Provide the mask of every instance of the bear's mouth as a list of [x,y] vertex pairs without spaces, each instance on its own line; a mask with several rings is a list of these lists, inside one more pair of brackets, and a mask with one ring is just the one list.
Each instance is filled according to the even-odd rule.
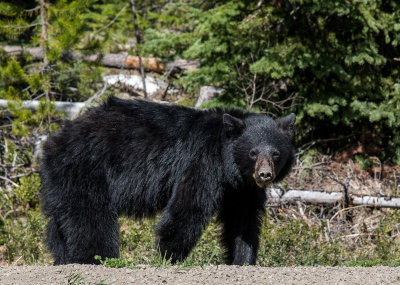
[[256,182],[257,186],[264,189],[269,187],[271,184],[271,182],[258,182],[256,179]]
[[263,180],[263,179],[255,174],[253,174],[253,177],[258,187],[263,188],[267,188],[272,184],[273,180],[274,179],[272,179],[268,181]]

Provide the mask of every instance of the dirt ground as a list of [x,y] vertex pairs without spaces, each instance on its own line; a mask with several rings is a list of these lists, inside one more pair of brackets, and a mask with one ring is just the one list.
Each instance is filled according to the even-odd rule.
[[161,268],[146,266],[138,266],[134,269],[123,268],[119,269],[112,269],[101,266],[72,264],[64,266],[0,266],[0,284],[27,284],[31,285],[38,284],[136,284],[254,284],[372,284],[400,284],[400,268],[392,267],[286,267],[275,268],[254,266],[247,266],[241,267],[220,265],[203,268],[197,267],[193,268],[165,267]]

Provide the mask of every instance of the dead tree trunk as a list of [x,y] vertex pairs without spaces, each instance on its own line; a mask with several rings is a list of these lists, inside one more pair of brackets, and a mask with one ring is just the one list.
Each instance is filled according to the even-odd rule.
[[[136,8],[135,2],[134,0],[130,0],[134,21],[135,31],[136,36],[137,44],[140,45],[140,37],[137,19]],[[139,54],[138,58],[139,60],[139,65],[142,78],[142,81],[144,93],[144,97],[147,98],[146,84],[145,79],[145,74],[143,66],[142,59],[140,53]]]
[[[48,34],[47,27],[48,26],[47,19],[47,9],[48,7],[44,0],[39,1],[40,5],[41,25],[41,32],[40,45],[43,51],[42,53],[43,59],[43,70],[45,73],[49,66],[49,64],[46,53],[47,49]],[[50,89],[49,91],[46,87],[44,91],[46,99],[48,100],[50,99],[49,95]]]
[[[108,67],[128,69],[135,69],[139,70],[140,68],[139,58],[136,56],[130,56],[126,53],[110,53],[102,54],[98,53],[89,56],[85,56],[78,52],[74,51],[64,51],[62,55],[63,59],[67,61],[70,60],[82,60],[88,62],[93,62]],[[150,57],[142,58],[144,70],[158,73],[162,73],[165,71],[172,74],[180,73],[197,69],[200,65],[199,60],[188,60],[178,59],[168,63],[164,66],[161,59]],[[29,54],[37,61],[43,61],[45,54],[43,48],[39,47],[4,46],[0,46],[0,48],[4,50],[9,54],[15,56],[20,56],[24,52]]]

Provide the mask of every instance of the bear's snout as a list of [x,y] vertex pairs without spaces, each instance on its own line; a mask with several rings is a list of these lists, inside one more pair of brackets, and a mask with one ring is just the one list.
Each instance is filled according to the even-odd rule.
[[272,181],[274,177],[273,178],[273,173],[271,168],[263,168],[259,170],[258,174],[258,178],[263,182],[267,182]]
[[253,178],[254,178],[257,185],[262,188],[266,188],[275,178],[275,174],[273,161],[267,157],[263,156],[265,157],[259,157],[256,162],[255,169],[253,174]]

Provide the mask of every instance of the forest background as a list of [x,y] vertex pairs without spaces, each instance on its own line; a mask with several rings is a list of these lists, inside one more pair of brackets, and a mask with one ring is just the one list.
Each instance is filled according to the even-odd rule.
[[[0,1],[0,99],[9,100],[6,108],[2,110],[0,137],[0,262],[21,264],[52,263],[43,243],[45,221],[39,208],[40,180],[37,170],[37,145],[41,137],[58,130],[66,116],[55,108],[54,101],[87,102],[96,94],[104,98],[111,94],[134,98],[144,96],[142,92],[123,84],[105,85],[104,76],[114,74],[139,74],[137,70],[105,67],[101,62],[105,55],[124,53],[145,58],[157,58],[165,65],[180,59],[197,62],[196,68],[184,71],[168,69],[146,74],[166,82],[170,93],[163,90],[157,94],[149,95],[149,99],[193,106],[203,85],[224,89],[224,93],[199,106],[210,108],[218,106],[241,108],[278,117],[294,111],[297,115],[295,143],[298,149],[296,177],[283,183],[283,187],[300,187],[308,183],[312,185],[325,174],[318,167],[335,174],[332,180],[344,184],[355,176],[357,181],[383,189],[382,195],[397,195],[400,159],[400,4],[396,1],[353,0],[349,1],[308,0],[268,1],[135,1],[141,42],[137,43],[131,1],[107,1],[79,0],[73,1]],[[397,210],[333,207],[299,205],[296,209],[291,207],[269,208],[264,222],[262,242],[258,263],[262,265],[288,265],[297,264],[346,265],[400,264],[400,253]],[[154,249],[152,243],[154,220],[133,221],[123,218],[121,222],[121,239],[122,259],[113,264],[140,263],[160,264],[164,262]],[[222,263],[223,251],[215,238],[220,232],[219,225],[212,222],[187,264]],[[28,52],[13,53],[6,51],[11,47],[40,47],[43,52],[39,59]],[[22,100],[41,100],[36,112],[22,108]],[[85,60],[92,55],[97,55],[96,60]]]

